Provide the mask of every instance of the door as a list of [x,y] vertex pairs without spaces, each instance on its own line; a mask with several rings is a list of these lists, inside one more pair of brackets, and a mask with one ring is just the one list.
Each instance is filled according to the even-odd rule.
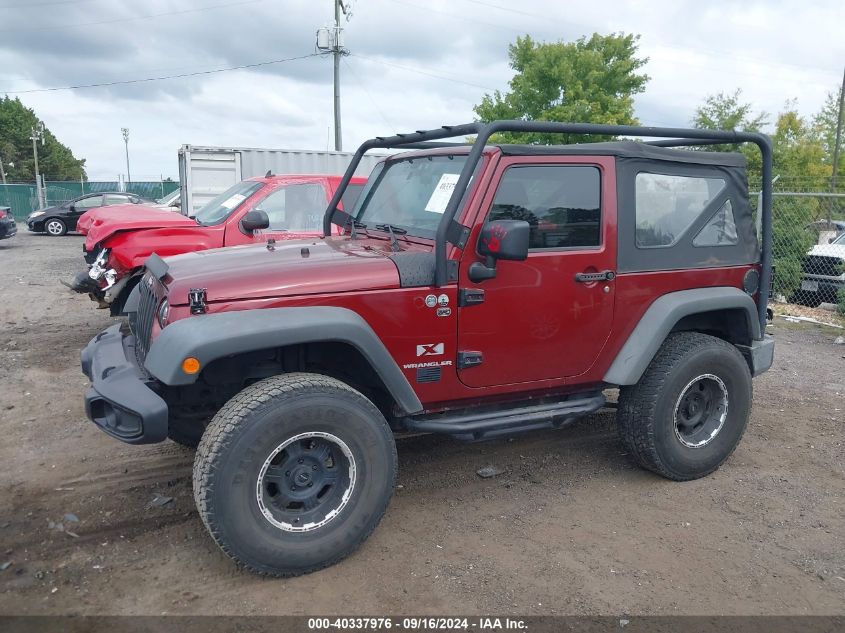
[[[458,370],[461,381],[471,388],[574,377],[588,370],[601,352],[613,325],[616,246],[614,158],[608,157],[535,157],[503,158],[479,211],[487,219],[512,219],[530,222],[529,257],[524,261],[497,261],[495,278],[475,283],[468,280],[467,269],[472,262],[481,260],[472,246],[465,249],[461,264],[461,295],[458,312],[459,346]],[[608,279],[596,278],[608,272]]]
[[100,207],[103,203],[103,195],[94,195],[76,201],[69,210],[68,217],[68,230],[74,230],[78,221],[79,217],[91,209]]

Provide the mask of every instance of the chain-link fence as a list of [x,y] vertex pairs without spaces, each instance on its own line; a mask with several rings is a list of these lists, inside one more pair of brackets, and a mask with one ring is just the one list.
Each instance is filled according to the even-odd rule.
[[[130,182],[122,184],[116,181],[45,181],[45,193],[48,206],[59,204],[76,198],[84,194],[125,190],[151,200],[161,199],[179,187],[179,182],[163,180],[159,181]],[[11,207],[13,216],[18,219],[22,219],[39,208],[38,198],[35,184],[18,183],[4,185],[0,183],[0,206]]]
[[824,303],[845,305],[845,193],[805,192],[775,192],[773,200],[773,251],[774,267],[772,299],[776,301],[792,303],[816,308]]

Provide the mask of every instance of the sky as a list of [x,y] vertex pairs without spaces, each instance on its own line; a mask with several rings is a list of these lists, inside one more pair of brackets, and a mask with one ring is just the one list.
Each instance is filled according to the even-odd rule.
[[[177,176],[177,151],[182,144],[300,149],[333,149],[332,57],[315,55],[315,31],[333,21],[333,0],[23,0],[0,0],[0,93],[19,97],[77,157],[86,157],[89,180],[113,180],[126,169],[121,127],[128,127],[131,175],[134,181]],[[508,65],[507,46],[520,35],[529,34],[538,41],[569,41],[594,33],[623,32],[641,34],[639,55],[650,58],[644,70],[652,78],[636,100],[636,115],[643,125],[686,126],[706,95],[743,89],[743,99],[774,117],[793,98],[800,113],[812,117],[830,92],[838,90],[845,64],[845,3],[841,0],[787,1],[655,0],[351,0],[350,18],[343,23],[347,54],[341,64],[343,149],[350,151],[369,137],[472,121],[474,107],[486,93],[506,89],[513,73]],[[193,73],[254,64],[253,68],[161,80],[70,90],[47,89]]]

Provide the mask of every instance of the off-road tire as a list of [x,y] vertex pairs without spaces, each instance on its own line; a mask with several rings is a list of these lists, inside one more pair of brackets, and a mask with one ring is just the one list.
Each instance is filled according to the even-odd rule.
[[[213,418],[202,437],[194,462],[193,479],[194,496],[200,515],[210,534],[225,553],[241,567],[258,574],[281,577],[301,575],[335,564],[353,552],[373,531],[383,516],[394,490],[397,467],[397,455],[392,432],[380,411],[363,395],[341,381],[318,374],[292,373],[265,379],[246,388],[233,397]],[[326,433],[340,439],[353,456],[356,478],[336,515],[326,523],[306,532],[290,532],[276,526],[263,514],[259,501],[259,477],[274,451],[293,438],[310,433]]]
[[[683,481],[702,477],[714,471],[732,454],[744,433],[751,408],[752,380],[748,365],[736,347],[718,338],[695,332],[673,333],[666,339],[637,384],[621,387],[617,415],[619,433],[622,443],[640,466],[672,480]],[[680,400],[691,380],[704,375],[716,375],[727,391],[727,414],[719,431],[706,445],[695,448],[687,447],[676,434],[675,414]]]
[[[58,218],[50,218],[44,222],[44,229],[47,234],[54,237],[65,236],[68,230],[66,223],[62,220]],[[52,231],[47,228],[51,224],[58,228]]]

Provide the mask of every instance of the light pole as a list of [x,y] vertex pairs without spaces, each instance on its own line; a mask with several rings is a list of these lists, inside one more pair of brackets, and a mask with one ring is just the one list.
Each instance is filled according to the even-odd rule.
[[46,205],[46,201],[44,198],[39,171],[37,145],[39,139],[44,146],[44,134],[45,126],[40,120],[36,125],[31,127],[31,134],[30,138],[33,144],[34,162],[34,167],[37,195],[39,208],[44,208]]
[[128,145],[129,135],[129,129],[125,127],[121,128],[122,134],[125,144],[126,159],[127,173],[127,182],[131,184],[131,179],[129,163]]

